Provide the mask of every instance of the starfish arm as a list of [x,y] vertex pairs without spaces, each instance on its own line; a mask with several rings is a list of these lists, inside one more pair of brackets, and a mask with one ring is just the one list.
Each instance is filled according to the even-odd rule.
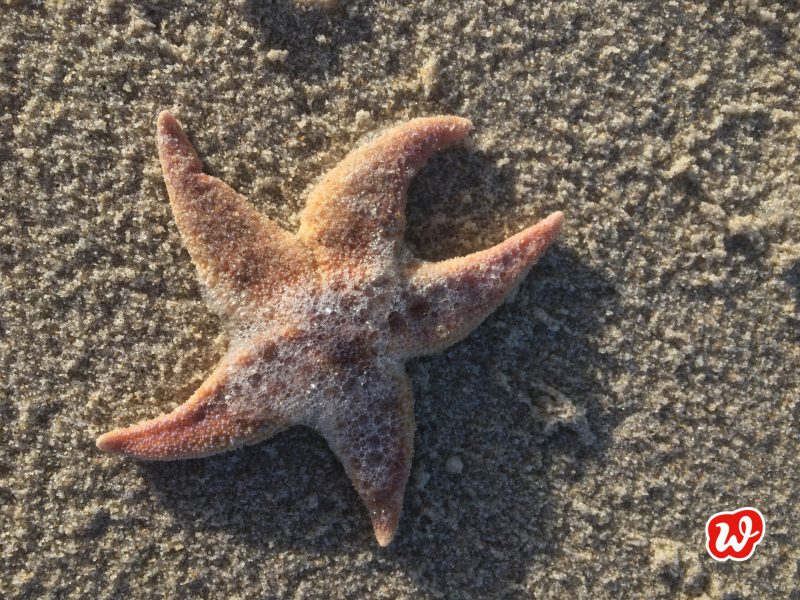
[[365,368],[351,367],[348,374],[340,383],[341,397],[341,410],[310,425],[325,438],[342,464],[368,511],[378,543],[384,547],[391,542],[398,524],[402,508],[404,493],[411,467],[414,431],[413,398],[410,385],[402,365],[394,363],[387,368],[374,365]]
[[424,262],[414,265],[408,283],[406,300],[401,308],[390,315],[389,326],[395,332],[394,351],[404,357],[418,356],[436,352],[462,339],[483,321],[501,302],[523,277],[559,234],[563,221],[563,213],[557,212],[491,248],[465,256],[434,263]]
[[201,162],[176,119],[167,111],[159,115],[157,123],[157,143],[161,163],[173,213],[185,245],[213,299],[223,313],[235,313],[241,305],[267,301],[278,293],[282,287],[296,284],[314,274],[313,257],[296,238],[262,215],[243,197],[222,181],[203,173]]
[[100,436],[95,443],[103,451],[145,460],[173,460],[207,456],[266,439],[295,423],[287,406],[285,385],[279,382],[274,374],[284,367],[273,365],[281,350],[275,340],[251,345],[247,350],[235,352],[223,359],[212,374],[188,400],[169,414],[128,427],[115,430]]
[[347,155],[342,162],[328,173],[311,193],[301,219],[298,236],[308,247],[314,247],[315,255],[322,265],[338,271],[345,265],[358,265],[381,256],[384,251],[394,252],[404,233],[406,193],[410,181],[433,153],[465,137],[473,127],[468,120],[450,115],[415,119],[395,127]]

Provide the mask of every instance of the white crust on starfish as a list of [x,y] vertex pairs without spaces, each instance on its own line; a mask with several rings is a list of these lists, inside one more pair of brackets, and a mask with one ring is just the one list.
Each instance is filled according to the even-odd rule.
[[413,453],[413,398],[403,365],[404,359],[434,352],[468,335],[503,299],[559,234],[564,215],[556,213],[490,249],[432,264],[414,259],[403,245],[407,185],[432,153],[464,137],[472,129],[469,121],[456,117],[428,117],[401,124],[350,153],[311,193],[297,235],[282,230],[223,182],[202,173],[201,163],[176,120],[167,112],[159,114],[157,145],[177,227],[213,303],[232,323],[233,338],[229,349],[214,372],[186,403],[167,415],[103,435],[96,442],[100,449],[141,459],[166,460],[204,456],[268,438],[276,432],[296,424],[308,425],[322,435],[343,465],[368,510],[378,543],[388,545],[396,531]]

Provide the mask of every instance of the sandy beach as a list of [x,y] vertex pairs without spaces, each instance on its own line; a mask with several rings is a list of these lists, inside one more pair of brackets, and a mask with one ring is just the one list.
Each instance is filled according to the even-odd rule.
[[[0,596],[4,598],[697,598],[733,600],[800,597],[800,219],[800,9],[787,2],[449,0],[413,2],[244,0],[226,2],[10,1],[0,6]],[[293,232],[310,187],[363,138],[413,117],[450,113],[473,120],[471,138],[433,158],[409,188],[407,243],[418,257],[438,260],[490,247],[557,209],[567,215],[563,233],[510,298],[467,339],[440,353],[407,364],[416,402],[415,453],[399,531],[390,547],[378,548],[361,501],[323,439],[306,428],[290,429],[269,441],[210,458],[148,464],[104,454],[94,446],[98,434],[173,410],[208,376],[227,346],[227,331],[209,308],[173,219],[155,148],[155,119],[163,109],[180,118],[208,173],[224,179],[271,219]],[[715,562],[706,551],[705,523],[712,514],[749,505],[762,511],[767,534],[747,561]]]

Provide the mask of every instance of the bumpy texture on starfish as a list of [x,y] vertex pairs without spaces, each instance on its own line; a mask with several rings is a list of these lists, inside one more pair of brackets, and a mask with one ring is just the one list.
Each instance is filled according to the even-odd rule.
[[436,352],[463,338],[494,310],[558,234],[564,217],[558,212],[488,250],[436,263],[415,259],[403,243],[407,185],[432,153],[466,136],[472,127],[468,120],[449,116],[421,118],[399,125],[350,153],[311,193],[296,235],[282,230],[221,180],[204,174],[199,159],[173,115],[163,111],[157,121],[157,145],[175,220],[212,305],[230,324],[232,343],[216,369],[186,403],[164,416],[102,435],[96,442],[99,449],[141,459],[166,460],[205,456],[263,440],[295,424],[308,425],[326,438],[367,507],[379,545],[387,546],[396,531],[411,465],[414,429],[412,392],[404,368],[404,359]]

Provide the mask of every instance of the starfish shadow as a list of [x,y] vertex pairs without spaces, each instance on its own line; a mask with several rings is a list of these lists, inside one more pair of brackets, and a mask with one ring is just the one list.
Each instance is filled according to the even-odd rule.
[[521,228],[520,221],[528,224],[535,219],[527,215],[517,220],[507,231],[503,231],[503,222],[509,222],[508,214],[516,212],[520,204],[510,182],[513,177],[510,166],[497,166],[502,156],[463,145],[448,149],[433,156],[411,183],[408,194],[406,242],[418,258],[436,261],[480,250],[500,242]]
[[[544,256],[521,285],[515,297],[500,308],[465,340],[441,354],[410,362],[408,369],[415,386],[417,427],[415,460],[399,534],[380,568],[404,570],[429,595],[451,597],[501,597],[518,595],[529,571],[544,565],[558,550],[564,531],[556,525],[563,501],[552,499],[552,485],[562,489],[581,479],[591,463],[602,460],[612,432],[622,417],[614,408],[614,394],[610,388],[611,375],[622,368],[615,357],[601,353],[592,340],[599,338],[599,314],[617,314],[618,296],[612,283],[568,248],[556,244]],[[477,250],[511,234],[493,221],[514,212],[518,202],[511,167],[498,167],[500,156],[458,147],[436,156],[414,181],[409,192],[407,240],[419,257],[436,260]],[[478,240],[475,232],[496,232],[496,239]]]
[[[514,301],[502,307],[464,341],[443,354],[413,362],[409,369],[415,382],[425,382],[416,388],[417,448],[414,474],[407,493],[404,518],[391,560],[415,578],[431,595],[499,597],[518,594],[530,570],[543,567],[558,552],[564,532],[557,524],[564,505],[563,492],[552,498],[553,485],[561,490],[581,481],[590,463],[602,460],[612,432],[622,416],[613,410],[613,393],[597,373],[611,374],[621,368],[613,357],[601,354],[590,341],[597,335],[596,312],[610,309],[617,296],[600,273],[582,264],[573,252],[555,247],[545,256],[522,285]],[[458,468],[447,468],[455,456],[464,466],[459,474]],[[422,565],[418,559],[422,551],[427,558]]]
[[[340,466],[322,438],[307,429],[299,427],[277,435],[267,442],[217,456],[184,461],[139,463],[140,474],[148,481],[157,501],[180,521],[181,527],[190,530],[223,530],[249,546],[266,550],[298,549],[335,551],[343,535],[368,545],[373,542],[373,535],[359,499]],[[362,534],[353,536],[352,528]]]

